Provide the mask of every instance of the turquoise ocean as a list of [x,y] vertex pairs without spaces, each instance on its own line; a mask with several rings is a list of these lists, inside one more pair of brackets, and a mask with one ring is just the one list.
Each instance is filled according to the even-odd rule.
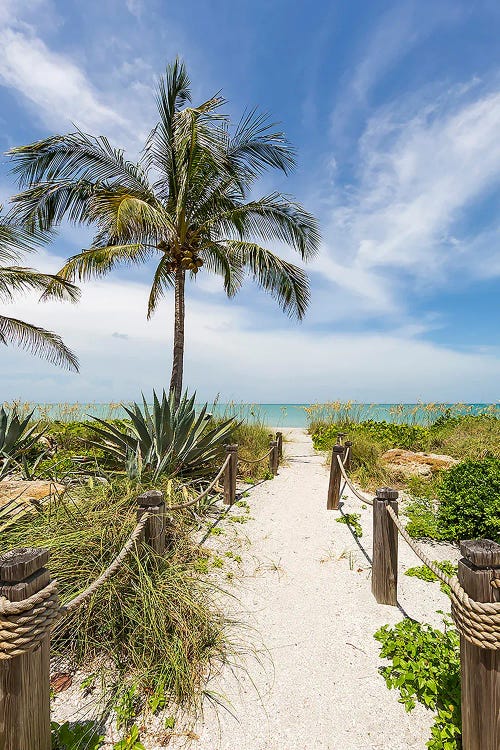
[[[379,421],[402,422],[410,421],[419,424],[427,424],[435,420],[449,408],[454,413],[468,413],[477,414],[492,410],[499,417],[499,404],[442,404],[430,406],[423,404],[368,404],[349,402],[349,412],[356,420],[371,419]],[[308,409],[315,406],[311,404],[277,404],[224,403],[218,402],[208,407],[210,412],[219,416],[235,415],[236,417],[250,421],[260,421],[274,427],[306,427],[308,423]],[[82,403],[68,404],[47,403],[43,404],[23,404],[24,409],[33,409],[35,417],[73,421],[87,419],[91,415],[105,419],[126,417],[126,413],[118,403]],[[345,413],[345,405],[340,405],[340,413]],[[315,409],[322,409],[321,405]]]

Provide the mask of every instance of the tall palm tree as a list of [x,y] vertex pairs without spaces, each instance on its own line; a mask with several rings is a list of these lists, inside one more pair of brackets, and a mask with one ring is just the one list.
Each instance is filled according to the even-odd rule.
[[[76,301],[79,293],[78,288],[67,280],[54,275],[41,273],[31,268],[17,265],[25,253],[33,251],[33,243],[34,237],[2,216],[2,207],[0,204],[0,301],[8,302],[12,301],[16,293],[32,290],[42,291],[42,299],[53,297]],[[78,361],[75,355],[63,342],[57,334],[21,320],[0,314],[0,344],[15,343],[37,355],[41,355],[53,363],[78,372]]]
[[284,243],[295,250],[306,261],[318,251],[319,235],[316,219],[288,197],[275,192],[258,199],[249,198],[256,179],[269,167],[288,173],[294,164],[294,153],[284,135],[255,110],[245,115],[234,129],[221,110],[226,101],[218,94],[198,106],[191,106],[190,82],[184,64],[177,59],[160,79],[157,88],[158,122],[148,137],[138,163],[127,161],[122,150],[114,149],[105,137],[94,137],[79,131],[11,149],[14,165],[23,192],[13,198],[15,214],[31,230],[48,230],[66,218],[77,224],[94,224],[97,229],[91,247],[70,258],[59,274],[69,280],[102,276],[119,264],[140,264],[155,256],[158,260],[148,301],[148,319],[163,295],[174,288],[175,314],[171,388],[178,403],[182,389],[184,349],[185,287],[186,275],[193,279],[201,268],[222,276],[226,293],[232,297],[240,287],[247,272],[277,300],[283,311],[302,319],[309,300],[309,285],[305,272],[261,245],[259,241]]

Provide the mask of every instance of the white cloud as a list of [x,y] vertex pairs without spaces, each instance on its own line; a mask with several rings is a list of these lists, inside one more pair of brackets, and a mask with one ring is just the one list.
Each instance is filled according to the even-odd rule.
[[51,52],[40,38],[4,26],[0,31],[0,44],[2,48],[2,55],[0,59],[0,79],[6,85],[15,89],[35,105],[45,123],[51,127],[58,128],[64,123],[74,122],[84,129],[92,131],[104,126],[108,132],[117,127],[126,128],[125,120],[100,100],[98,95],[79,68],[64,56]]
[[344,78],[340,96],[332,114],[331,120],[334,137],[339,138],[349,135],[345,131],[350,127],[352,116],[355,112],[368,107],[371,94],[389,72],[416,48],[421,43],[443,26],[448,30],[455,22],[463,17],[465,9],[447,0],[434,0],[431,14],[426,5],[415,0],[402,0],[392,5],[386,12],[381,14],[379,20],[355,50],[356,57],[348,67],[348,73]]
[[[366,401],[418,400],[493,400],[497,395],[497,384],[500,373],[500,358],[490,351],[458,352],[414,338],[421,330],[406,328],[382,334],[343,332],[337,328],[334,332],[320,333],[305,329],[279,330],[269,327],[264,330],[249,329],[247,311],[236,302],[226,305],[192,298],[188,300],[186,354],[186,382],[205,399],[219,394],[226,399],[269,402],[298,402],[316,399],[351,398]],[[37,304],[36,299],[26,298],[8,308],[13,314],[57,331],[81,357],[81,375],[66,374],[13,348],[2,349],[0,383],[3,400],[20,397],[26,400],[59,401],[113,400],[137,397],[142,390],[165,386],[169,379],[171,335],[173,325],[171,300],[161,306],[152,321],[146,323],[145,312],[148,286],[110,279],[85,285],[82,301],[76,307],[59,303]],[[54,268],[58,261],[48,256],[43,264],[45,268]]]
[[131,14],[140,19],[143,9],[142,0],[126,0],[126,4],[127,8]]
[[[499,271],[498,239],[494,243],[491,228],[476,230],[473,239],[459,226],[473,204],[496,186],[500,172],[500,141],[497,136],[500,117],[500,90],[482,91],[477,84],[447,90],[433,102],[422,101],[417,111],[405,99],[373,114],[359,142],[356,185],[349,188],[347,201],[334,202],[331,209],[331,222],[327,232],[329,260],[321,264],[324,274],[341,287],[355,290],[369,302],[380,301],[379,310],[383,312],[402,307],[396,304],[396,297],[401,291],[400,276],[403,272],[413,283],[434,286],[448,283],[450,274],[464,271],[472,278],[495,276]],[[485,245],[489,243],[488,255],[478,258],[478,247]]]

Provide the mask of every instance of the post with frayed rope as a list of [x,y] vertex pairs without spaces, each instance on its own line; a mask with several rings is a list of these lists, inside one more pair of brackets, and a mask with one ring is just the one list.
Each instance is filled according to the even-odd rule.
[[[460,639],[462,721],[462,750],[497,750],[500,746],[500,650],[482,648],[470,642],[461,634]],[[479,539],[462,541],[460,547],[462,556],[458,565],[458,581],[469,596],[477,602],[500,602],[500,588],[492,583],[500,580],[500,545],[490,540]]]
[[338,458],[343,459],[344,451],[344,447],[339,444],[333,445],[332,453],[327,500],[327,509],[334,510],[339,508],[340,495],[341,473],[338,461]]
[[347,473],[350,471],[351,467],[352,452],[352,448],[353,442],[349,440],[345,440],[345,450],[346,452],[344,462],[344,467]]
[[283,456],[283,433],[281,432],[276,432],[276,440],[278,444],[278,458],[281,463]]
[[58,611],[57,594],[49,573],[45,567],[49,557],[47,549],[21,548],[6,553],[0,557],[0,627],[2,633],[0,649],[0,749],[5,750],[51,750],[50,704],[50,631]]
[[390,505],[394,512],[398,514],[398,492],[392,488],[384,487],[376,491],[376,497],[373,503],[373,545],[372,568],[372,591],[377,603],[397,606],[398,553],[398,529],[387,511],[387,505]]
[[238,444],[230,444],[225,446],[226,450],[226,457],[229,456],[229,461],[224,472],[224,504],[231,505],[236,501],[236,486],[238,467]]
[[161,555],[165,554],[166,544],[166,521],[164,497],[163,492],[156,490],[150,490],[138,496],[137,500],[138,504],[137,517],[138,522],[144,514],[148,512],[148,518],[144,530],[144,543],[150,547],[156,554]]
[[278,474],[279,460],[279,453],[278,442],[275,440],[271,440],[270,443],[269,466],[270,471],[274,477]]

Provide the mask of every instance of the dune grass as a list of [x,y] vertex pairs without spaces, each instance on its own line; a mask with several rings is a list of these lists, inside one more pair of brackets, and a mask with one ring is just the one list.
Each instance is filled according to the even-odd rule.
[[[211,670],[226,659],[228,622],[217,603],[219,593],[213,583],[199,575],[196,564],[202,553],[192,537],[192,531],[199,523],[196,513],[184,511],[175,513],[176,544],[164,557],[155,556],[150,549],[140,548],[128,558],[118,573],[96,591],[88,603],[62,619],[54,634],[52,645],[53,656],[73,668],[94,669],[96,664],[105,667],[119,676],[119,682],[133,682],[145,696],[160,690],[167,701],[191,710],[198,707],[203,686]],[[105,569],[124,544],[136,523],[137,497],[144,488],[124,480],[115,480],[112,484],[81,487],[56,498],[40,512],[29,513],[2,533],[2,551],[21,546],[42,546],[50,550],[50,572],[59,584],[60,597],[63,604],[83,590]],[[171,481],[162,488],[175,499],[176,494]]]

